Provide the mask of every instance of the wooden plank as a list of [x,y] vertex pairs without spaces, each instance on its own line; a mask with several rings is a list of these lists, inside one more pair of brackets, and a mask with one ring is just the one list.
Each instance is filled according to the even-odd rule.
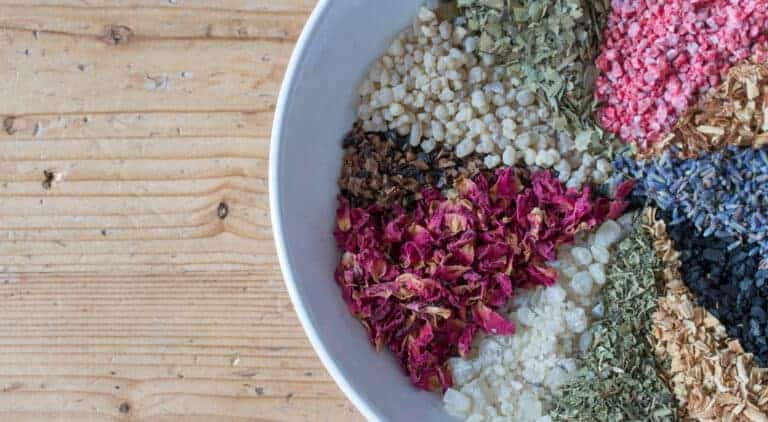
[[0,265],[0,420],[115,421],[337,421],[362,419],[324,371],[299,326],[282,283],[272,241],[268,210],[267,166],[271,120],[281,79],[292,48],[315,0],[33,0],[0,0]]
[[36,0],[32,2],[25,0],[2,0],[0,5],[6,6],[10,5],[31,7],[40,6],[48,7],[52,6],[62,8],[95,8],[99,9],[108,8],[112,10],[119,8],[134,8],[138,7],[149,8],[174,8],[199,9],[203,11],[216,10],[255,12],[267,14],[287,13],[297,15],[305,14],[314,7],[316,0],[285,0],[278,2],[271,0],[123,0],[119,1],[111,0],[75,0],[71,1],[53,0]]
[[[58,34],[40,35],[36,41],[31,33],[0,26],[0,63],[6,76],[0,80],[0,89],[5,96],[0,108],[0,114],[8,116],[47,113],[100,112],[211,112],[215,111],[258,112],[273,108],[285,63],[285,43],[266,41],[204,41],[163,39],[125,46],[110,46],[94,39],[85,40]],[[57,69],[48,68],[51,62],[59,63]],[[62,49],[61,44],[72,44]]]

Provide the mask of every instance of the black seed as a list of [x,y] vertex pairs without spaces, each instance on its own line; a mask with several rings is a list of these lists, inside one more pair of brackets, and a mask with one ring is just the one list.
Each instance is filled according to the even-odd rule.
[[397,133],[395,130],[389,130],[385,132],[384,131],[384,136],[387,140],[396,144],[398,143],[398,142],[401,138]]
[[359,141],[359,139],[356,134],[352,131],[345,136],[342,143],[343,148],[348,148],[357,145]]
[[419,174],[419,170],[415,167],[410,165],[402,165],[398,170],[398,174],[410,178],[415,177]]
[[[751,309],[751,316],[760,321],[762,321],[766,320],[766,314],[765,310],[760,307],[753,306]],[[756,322],[758,321],[752,320]]]
[[670,226],[671,214],[660,211],[659,216],[668,223],[668,233],[680,255],[683,280],[695,295],[697,302],[709,311],[722,322],[729,336],[739,340],[745,350],[753,354],[757,365],[765,367],[768,363],[768,345],[765,338],[768,325],[768,310],[765,305],[768,301],[768,270],[759,270],[761,256],[749,256],[749,251],[753,246],[746,242],[728,252],[728,247],[734,240],[715,237],[704,238],[696,228],[688,221],[676,226]]

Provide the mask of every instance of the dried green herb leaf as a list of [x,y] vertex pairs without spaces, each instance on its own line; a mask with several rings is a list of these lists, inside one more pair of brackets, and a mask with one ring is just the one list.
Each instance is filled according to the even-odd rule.
[[575,135],[583,129],[601,136],[589,145],[591,154],[612,157],[614,151],[621,143],[611,135],[601,130],[593,118],[596,105],[593,95],[598,72],[593,63],[600,47],[602,30],[610,10],[610,0],[458,0],[457,4],[466,18],[468,28],[479,35],[480,51],[496,55],[508,68],[510,75],[520,78],[526,87],[546,99],[552,110],[554,119],[562,118],[555,127]]
[[604,318],[591,328],[595,339],[590,350],[585,353],[579,374],[573,382],[563,387],[553,399],[553,409],[549,414],[555,421],[677,421],[676,406],[673,395],[658,374],[662,363],[657,361],[653,349],[648,340],[652,327],[652,315],[656,308],[660,288],[658,284],[665,264],[656,256],[652,237],[640,226],[640,221],[636,221],[636,227],[632,234],[619,244],[616,256],[607,269],[607,284],[600,293],[605,310]]

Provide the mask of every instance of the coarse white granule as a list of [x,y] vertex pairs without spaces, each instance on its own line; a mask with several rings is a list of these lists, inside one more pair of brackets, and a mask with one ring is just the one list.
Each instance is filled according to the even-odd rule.
[[559,179],[569,187],[579,187],[588,182],[604,183],[612,171],[609,162],[597,160],[586,151],[589,133],[575,140],[569,132],[555,130],[549,118],[551,114],[547,104],[540,101],[538,96],[521,85],[520,79],[509,76],[505,67],[496,65],[493,56],[477,51],[478,40],[456,21],[439,21],[434,12],[423,7],[413,25],[397,36],[385,53],[372,65],[366,78],[359,88],[360,101],[358,116],[365,131],[395,130],[401,135],[410,135],[411,145],[430,151],[437,147],[454,149],[459,158],[475,153],[482,156],[487,167],[523,165],[533,169],[552,169],[557,171]]
[[589,349],[593,338],[590,322],[603,316],[603,306],[598,302],[600,289],[606,282],[603,265],[591,255],[590,248],[597,246],[610,251],[626,231],[614,221],[603,222],[595,233],[579,235],[574,246],[564,246],[558,249],[558,260],[549,264],[558,270],[558,282],[553,287],[519,291],[506,314],[516,324],[516,333],[511,336],[487,336],[478,341],[474,348],[476,354],[471,357],[450,359],[455,386],[445,392],[443,400],[446,411],[466,421],[495,421],[550,422],[548,412],[552,394],[573,377],[578,369],[578,354]]

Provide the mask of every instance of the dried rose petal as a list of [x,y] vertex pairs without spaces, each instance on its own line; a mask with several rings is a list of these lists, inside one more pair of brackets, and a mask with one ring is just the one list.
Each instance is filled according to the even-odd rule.
[[386,347],[395,354],[415,385],[425,389],[441,389],[451,386],[451,376],[446,364],[447,358],[467,354],[479,329],[491,334],[513,334],[514,326],[495,311],[509,302],[516,288],[538,285],[553,285],[556,273],[543,263],[554,258],[556,246],[572,240],[575,233],[601,223],[608,216],[623,209],[627,188],[622,186],[616,200],[593,198],[589,189],[566,189],[550,172],[538,172],[529,176],[521,170],[501,169],[488,179],[482,175],[458,181],[455,187],[457,197],[446,198],[437,190],[427,190],[410,213],[399,207],[387,210],[374,206],[363,209],[351,207],[346,198],[340,196],[335,235],[338,247],[344,252],[334,275],[351,312],[362,320],[373,343],[379,348]]
[[477,303],[474,309],[474,316],[480,326],[487,332],[494,335],[510,335],[514,333],[515,329],[514,324],[481,303]]

